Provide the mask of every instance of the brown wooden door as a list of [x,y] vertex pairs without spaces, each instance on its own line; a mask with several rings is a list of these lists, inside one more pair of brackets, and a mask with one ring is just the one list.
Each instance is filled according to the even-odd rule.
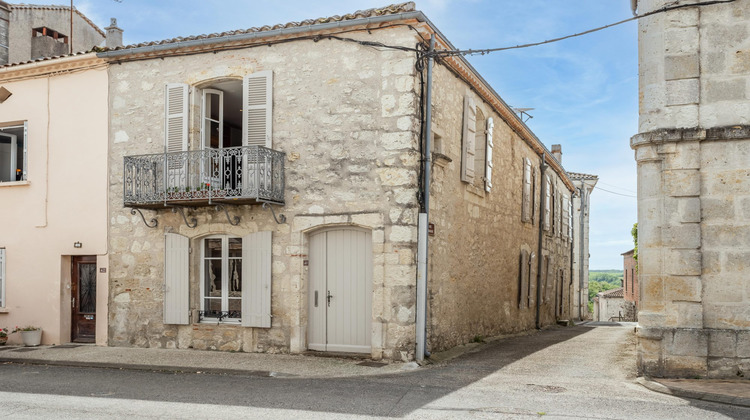
[[71,340],[75,342],[95,342],[96,304],[96,281],[97,277],[96,262],[96,256],[72,256],[71,298],[72,310]]

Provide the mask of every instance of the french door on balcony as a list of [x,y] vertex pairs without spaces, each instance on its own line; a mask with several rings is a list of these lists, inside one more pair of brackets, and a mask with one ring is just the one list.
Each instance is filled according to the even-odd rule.
[[[202,122],[201,126],[202,150],[223,149],[224,130],[223,117],[224,92],[216,89],[203,89],[202,112]],[[220,186],[221,174],[224,168],[221,168],[221,159],[212,158],[213,154],[209,152],[203,155],[200,171],[201,179],[201,183],[205,185],[212,185],[216,187]]]

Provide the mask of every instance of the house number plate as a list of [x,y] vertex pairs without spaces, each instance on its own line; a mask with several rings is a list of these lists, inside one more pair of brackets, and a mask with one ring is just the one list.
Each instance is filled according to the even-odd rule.
[[89,320],[94,320],[94,315],[84,315],[84,319]]

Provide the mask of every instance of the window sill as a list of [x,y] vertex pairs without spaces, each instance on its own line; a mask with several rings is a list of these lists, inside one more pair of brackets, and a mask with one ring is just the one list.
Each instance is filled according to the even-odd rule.
[[217,319],[203,319],[196,324],[199,325],[203,325],[207,324],[212,325],[220,324],[221,325],[241,325],[241,321],[220,321]]
[[484,198],[485,196],[485,192],[484,188],[471,184],[467,184],[466,186],[466,190],[471,193],[472,193],[477,196]]
[[30,185],[30,181],[26,180],[27,181],[18,181],[4,182],[0,182],[0,188],[5,187],[22,186],[26,186]]
[[0,307],[0,314],[10,313],[8,309],[4,307]]

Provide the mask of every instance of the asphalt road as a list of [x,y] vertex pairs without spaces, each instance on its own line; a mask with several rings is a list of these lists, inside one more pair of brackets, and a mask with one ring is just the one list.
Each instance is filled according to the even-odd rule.
[[409,372],[378,376],[321,379],[195,374],[8,364],[0,365],[0,413],[7,419],[74,418],[323,418],[327,419],[384,417],[433,419],[442,418],[661,419],[750,419],[750,409],[683,399],[652,392],[634,383],[635,373],[633,327],[591,327],[578,326],[544,331],[536,334],[491,342],[466,355],[445,363]]

